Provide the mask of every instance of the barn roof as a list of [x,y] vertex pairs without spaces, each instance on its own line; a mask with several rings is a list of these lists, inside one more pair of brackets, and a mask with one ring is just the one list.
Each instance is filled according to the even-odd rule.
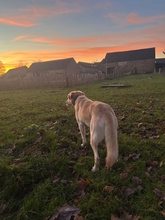
[[105,58],[106,62],[116,62],[131,61],[140,60],[155,59],[155,48],[146,48],[148,49],[143,49],[127,51],[117,52],[107,53]]
[[24,72],[28,70],[27,66],[23,66],[19,67],[16,68],[12,69],[11,69],[6,72],[6,74],[16,74]]
[[88,67],[90,68],[93,67],[96,67],[96,65],[92,63],[83,62],[79,61],[81,62],[78,62],[78,65],[85,67],[89,68]]
[[66,59],[54,60],[50,61],[40,62],[34,63],[29,67],[29,71],[32,72],[40,72],[52,70],[57,70],[66,69],[66,68],[71,61],[74,61],[75,62],[74,58],[68,58]]
[[165,66],[165,58],[159,58],[155,60],[155,63],[158,64],[164,64]]

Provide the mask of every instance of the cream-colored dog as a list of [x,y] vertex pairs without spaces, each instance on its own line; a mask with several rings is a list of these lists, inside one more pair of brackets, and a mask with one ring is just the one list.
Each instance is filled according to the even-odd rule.
[[83,92],[79,91],[73,91],[68,94],[66,104],[69,105],[73,105],[75,109],[75,115],[80,131],[83,143],[82,144],[83,147],[86,143],[86,126],[90,127],[90,143],[93,150],[94,156],[94,165],[92,169],[93,172],[99,170],[99,162],[98,145],[105,137],[107,152],[106,163],[106,167],[111,169],[115,162],[117,162],[118,156],[118,145],[117,132],[118,124],[117,119],[113,110],[109,105],[102,102],[97,101],[93,101],[87,98]]

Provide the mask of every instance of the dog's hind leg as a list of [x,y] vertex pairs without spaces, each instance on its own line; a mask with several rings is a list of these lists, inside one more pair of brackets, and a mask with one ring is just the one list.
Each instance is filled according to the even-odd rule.
[[94,172],[99,170],[99,164],[100,160],[98,152],[98,142],[96,137],[94,137],[96,136],[91,134],[90,139],[90,143],[93,150],[94,156],[94,165],[92,169],[93,173]]
[[87,141],[86,140],[86,129],[85,125],[81,122],[79,123],[79,127],[82,139],[82,144],[81,145],[82,147],[85,146]]
[[99,164],[100,160],[98,152],[98,146],[100,142],[104,139],[104,128],[103,130],[104,121],[99,119],[101,118],[99,117],[95,117],[91,119],[90,128],[90,143],[93,150],[94,156],[94,165],[92,169],[93,173],[94,172],[99,170]]

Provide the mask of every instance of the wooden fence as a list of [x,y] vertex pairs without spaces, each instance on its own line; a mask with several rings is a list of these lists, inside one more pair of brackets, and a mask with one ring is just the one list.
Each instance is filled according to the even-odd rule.
[[24,89],[43,88],[52,88],[69,87],[78,85],[85,84],[92,82],[97,82],[95,81],[103,80],[105,77],[106,76],[100,73],[84,73],[72,74],[72,75],[68,77],[65,73],[61,73],[59,74],[47,74],[39,76],[32,76],[32,75],[21,78],[17,78],[11,79],[0,78],[0,90],[7,90]]

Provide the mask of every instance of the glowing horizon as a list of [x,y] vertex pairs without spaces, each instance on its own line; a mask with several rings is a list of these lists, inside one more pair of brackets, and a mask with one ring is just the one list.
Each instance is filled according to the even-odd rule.
[[[20,66],[25,66],[29,67],[32,63],[37,62],[42,62],[51,60],[55,60],[68,58],[72,57],[74,58],[76,62],[82,61],[83,62],[88,62],[90,63],[99,62],[103,59],[105,58],[106,53],[111,52],[117,52],[131,50],[141,49],[145,49],[146,47],[141,47],[133,49],[130,48],[132,47],[128,47],[124,49],[124,47],[116,48],[115,46],[115,48],[108,50],[107,49],[109,48],[88,48],[77,51],[65,52],[60,52],[55,53],[45,52],[45,51],[40,53],[40,56],[38,56],[38,51],[36,54],[35,52],[31,53],[25,53],[24,55],[22,54],[25,58],[23,59],[21,55],[20,59],[14,61],[10,63],[2,63],[5,65],[6,71],[6,73],[9,69],[13,69],[16,68]],[[89,53],[93,54],[94,50],[98,55],[96,59],[96,57],[91,55],[91,58],[86,58],[86,54]],[[164,55],[162,51],[157,52],[158,56],[159,54],[158,58],[164,58]],[[14,55],[10,54],[10,57],[15,55],[18,57],[19,52],[13,52],[13,54]],[[72,56],[78,52],[80,55],[76,57]],[[33,57],[36,57],[36,59],[30,58],[31,54],[33,54]],[[151,47],[147,47],[148,48],[150,48]],[[43,58],[44,56],[44,60]]]

